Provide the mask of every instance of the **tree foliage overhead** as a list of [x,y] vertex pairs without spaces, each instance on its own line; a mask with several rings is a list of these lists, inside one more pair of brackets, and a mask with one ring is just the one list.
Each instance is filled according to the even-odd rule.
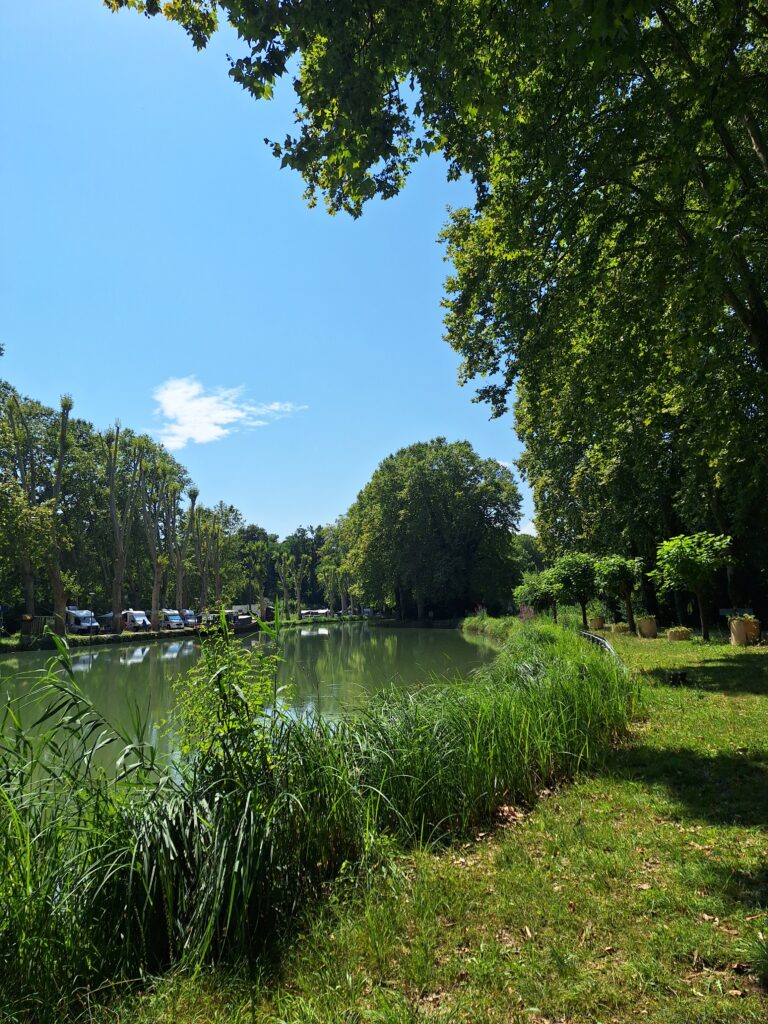
[[480,380],[479,396],[501,415],[515,386],[518,429],[526,448],[521,467],[534,488],[539,534],[552,555],[571,547],[653,558],[657,538],[705,530],[732,535],[735,566],[729,582],[742,592],[768,586],[760,567],[768,563],[768,541],[751,527],[768,500],[767,426],[768,322],[768,12],[762,0],[554,0],[546,5],[525,0],[401,0],[272,2],[268,0],[187,0],[171,3],[107,0],[109,7],[131,6],[178,21],[202,47],[222,17],[232,22],[244,45],[229,73],[256,97],[269,96],[280,78],[292,78],[297,100],[296,128],[272,148],[281,162],[303,174],[311,202],[322,194],[330,209],[359,214],[367,200],[399,191],[414,161],[436,149],[444,153],[451,175],[468,174],[476,186],[476,207],[454,212],[444,237],[456,272],[448,284],[447,337],[462,359],[462,380]]

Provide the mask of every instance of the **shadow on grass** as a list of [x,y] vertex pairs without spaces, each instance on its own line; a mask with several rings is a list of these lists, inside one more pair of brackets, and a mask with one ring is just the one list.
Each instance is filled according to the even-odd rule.
[[671,685],[668,673],[681,671],[687,673],[686,682],[674,684],[688,688],[727,694],[747,693],[768,696],[768,656],[746,655],[742,657],[725,657],[713,659],[706,662],[655,668],[643,672],[644,676],[659,685]]
[[621,778],[641,781],[655,787],[662,787],[678,805],[681,816],[720,825],[738,825],[768,829],[768,752],[757,750],[718,754],[709,756],[688,748],[658,748],[646,746],[632,746],[615,751],[606,764],[607,771]]

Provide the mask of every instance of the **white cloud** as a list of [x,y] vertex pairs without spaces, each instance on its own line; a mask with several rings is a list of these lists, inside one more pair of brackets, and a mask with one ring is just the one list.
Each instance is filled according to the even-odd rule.
[[496,458],[497,463],[503,467],[509,469],[513,469],[513,463],[506,461],[501,460]]
[[525,520],[521,525],[519,529],[519,533],[526,534],[532,536],[537,536],[537,531],[534,522],[531,520]]
[[269,422],[305,408],[289,402],[275,402],[254,404],[244,399],[242,387],[232,388],[217,388],[207,391],[194,376],[168,379],[154,391],[153,396],[158,404],[156,414],[163,417],[164,422],[159,431],[160,441],[171,450],[180,450],[190,443],[204,444],[223,439],[237,429],[247,429],[266,426]]

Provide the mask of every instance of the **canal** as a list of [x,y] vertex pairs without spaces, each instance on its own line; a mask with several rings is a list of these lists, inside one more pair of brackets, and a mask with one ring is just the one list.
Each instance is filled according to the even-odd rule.
[[[465,675],[493,658],[496,652],[485,642],[450,629],[388,628],[358,622],[284,631],[279,686],[290,686],[291,699],[296,708],[315,708],[325,715],[336,716],[344,709],[361,705],[373,692],[392,685],[412,689],[436,679],[448,680]],[[137,707],[151,724],[164,722],[173,708],[173,681],[191,667],[199,656],[199,640],[186,636],[177,640],[95,647],[72,654],[72,665],[78,685],[110,723],[126,726],[132,719],[132,710]],[[51,658],[51,652],[26,652],[0,656],[0,707],[9,699],[31,693]],[[258,634],[240,640],[248,647],[259,643]],[[160,741],[160,731],[154,730],[155,739]]]

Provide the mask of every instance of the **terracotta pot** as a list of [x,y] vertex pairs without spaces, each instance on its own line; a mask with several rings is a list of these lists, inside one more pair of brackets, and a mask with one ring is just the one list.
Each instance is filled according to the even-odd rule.
[[643,638],[657,638],[657,629],[655,617],[651,616],[636,619],[637,634]]
[[732,619],[729,623],[731,645],[740,646],[747,646],[748,642],[748,636],[747,629],[748,623],[742,619]]
[[757,619],[746,620],[746,631],[748,644],[757,644],[760,640],[760,623]]
[[605,619],[601,616],[595,616],[588,619],[588,624],[590,629],[596,630],[603,629],[605,625]]

